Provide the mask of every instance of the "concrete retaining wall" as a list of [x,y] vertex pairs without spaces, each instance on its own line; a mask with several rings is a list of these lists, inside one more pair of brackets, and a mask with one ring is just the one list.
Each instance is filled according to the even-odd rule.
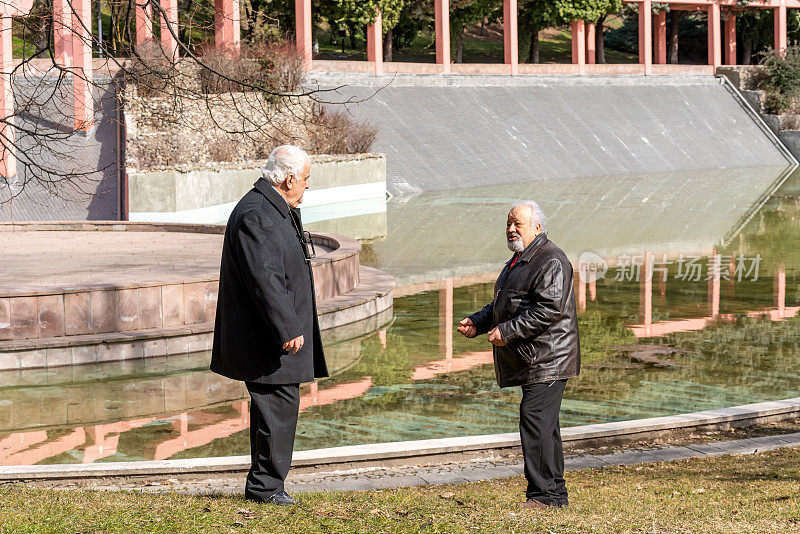
[[[194,223],[199,224],[224,224],[234,206],[260,176],[264,161],[252,161],[245,165],[221,164],[205,168],[178,167],[173,169],[131,172],[128,176],[129,220],[134,221]],[[322,232],[338,231],[353,238],[374,238],[386,235],[386,157],[380,153],[349,156],[312,156],[311,187],[306,193],[300,210],[307,229]]]

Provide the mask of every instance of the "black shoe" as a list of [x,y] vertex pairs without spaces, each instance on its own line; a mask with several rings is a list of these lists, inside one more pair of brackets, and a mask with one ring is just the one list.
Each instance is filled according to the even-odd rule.
[[246,492],[244,496],[245,500],[257,503],[267,503],[279,505],[293,505],[298,503],[289,495],[284,490],[269,497],[264,498],[254,494]]
[[277,505],[296,505],[297,501],[292,498],[286,491],[282,491],[278,493],[271,496],[264,500],[264,502]]

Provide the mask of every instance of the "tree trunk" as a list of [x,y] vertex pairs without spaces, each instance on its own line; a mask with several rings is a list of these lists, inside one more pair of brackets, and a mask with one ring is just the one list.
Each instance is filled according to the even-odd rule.
[[463,51],[464,31],[462,30],[459,34],[457,40],[457,44],[455,58],[455,63],[463,63]]
[[595,59],[597,64],[605,64],[606,62],[604,47],[604,24],[606,17],[605,15],[600,17],[596,23],[595,32]]
[[350,45],[351,50],[356,50],[356,30],[354,25],[349,25],[349,29]]
[[[179,25],[179,35],[182,42],[188,42],[188,34],[190,26],[185,24],[183,25]],[[193,3],[193,0],[184,0],[179,3],[179,10],[184,13],[188,13]]]
[[44,8],[41,12],[38,18],[35,33],[33,39],[34,46],[36,51],[34,57],[41,57],[49,47],[50,43],[50,37],[52,30],[52,3],[48,1],[49,2],[44,2]]
[[539,50],[539,31],[534,31],[531,35],[527,63],[540,63]]
[[384,37],[383,42],[383,60],[386,62],[392,62],[393,43],[392,42],[392,29],[389,29]]
[[668,64],[679,64],[679,40],[678,38],[680,22],[684,16],[685,12],[673,10],[670,13],[670,25],[668,51]]
[[486,19],[485,18],[481,20],[480,31],[479,35],[482,36],[484,35],[484,32]]
[[741,65],[752,65],[752,59],[753,41],[752,37],[748,37],[742,40]]

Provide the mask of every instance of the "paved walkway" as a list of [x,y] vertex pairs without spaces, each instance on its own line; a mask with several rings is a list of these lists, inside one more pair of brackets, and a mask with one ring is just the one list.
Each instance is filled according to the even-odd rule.
[[4,273],[0,281],[0,294],[25,292],[34,294],[38,291],[98,285],[128,286],[157,283],[177,283],[197,279],[214,279],[218,276],[223,234],[213,234],[160,232],[70,231],[2,231],[0,235],[0,272]]
[[[442,484],[454,484],[511,477],[523,474],[521,457],[507,459],[489,460],[475,460],[441,465],[388,468],[365,468],[294,475],[290,473],[286,488],[291,493],[322,491],[349,491],[370,490]],[[788,447],[800,447],[800,433],[735,440],[711,442],[705,444],[619,451],[603,455],[582,455],[567,457],[565,462],[567,471],[618,465],[627,465],[726,455],[739,455],[750,454]],[[154,493],[169,492],[194,495],[209,494],[221,494],[236,495],[243,492],[244,476],[184,481],[169,479],[165,482],[140,481],[129,483],[91,485],[91,489],[141,491]]]

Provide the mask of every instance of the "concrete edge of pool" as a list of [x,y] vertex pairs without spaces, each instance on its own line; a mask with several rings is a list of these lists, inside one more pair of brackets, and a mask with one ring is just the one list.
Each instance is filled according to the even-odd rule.
[[[603,441],[615,442],[654,437],[665,432],[695,428],[711,428],[743,426],[788,418],[800,413],[800,397],[676,415],[562,428],[562,437],[565,444],[596,444]],[[359,463],[439,456],[475,452],[491,452],[520,446],[519,433],[497,434],[357,445],[294,452],[293,468],[319,466],[342,466],[347,464],[348,469]],[[172,460],[16,466],[0,466],[0,481],[159,475],[245,471],[250,467],[250,456],[229,456]]]

